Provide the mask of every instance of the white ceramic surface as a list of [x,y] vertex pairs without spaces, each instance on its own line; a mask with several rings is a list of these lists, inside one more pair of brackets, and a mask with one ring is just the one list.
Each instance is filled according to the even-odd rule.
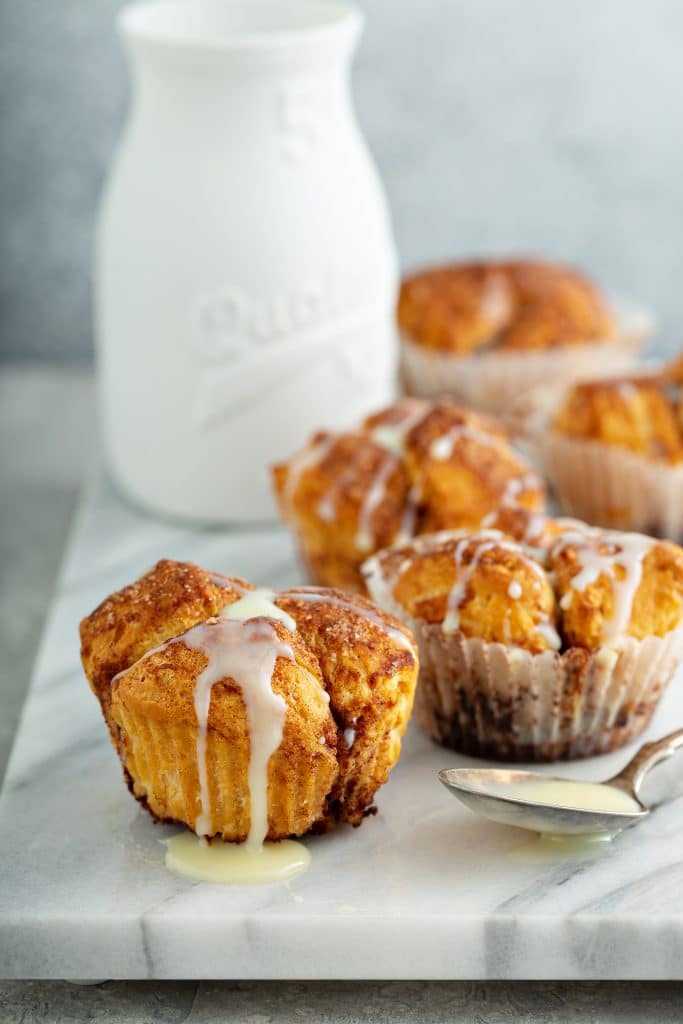
[[349,90],[349,64],[363,20],[355,6],[333,0],[166,0],[123,8],[119,24],[131,65],[133,86],[130,115],[101,206],[96,251],[96,329],[105,444],[110,465],[120,484],[137,502],[165,514],[205,522],[265,521],[274,517],[267,467],[300,447],[314,429],[346,427],[391,399],[395,386],[396,345],[393,314],[397,272],[394,248],[383,191],[354,117]]
[[[379,813],[356,830],[346,828],[306,841],[314,859],[308,872],[286,885],[234,889],[189,882],[166,872],[160,838],[172,830],[155,826],[127,793],[98,708],[78,665],[78,619],[114,588],[124,585],[161,556],[183,558],[278,587],[301,581],[287,535],[279,529],[256,528],[243,532],[193,531],[161,525],[124,505],[107,484],[98,483],[86,497],[62,573],[0,805],[0,975],[11,977],[121,978],[683,978],[683,785],[640,826],[586,860],[534,857],[526,834],[475,817],[450,796],[436,778],[436,769],[481,763],[440,749],[411,727],[400,764],[378,796]],[[609,756],[561,767],[561,773],[584,779],[605,778],[619,770],[634,748]],[[683,724],[683,694],[678,684],[667,695],[647,735],[659,735]],[[681,761],[661,770],[683,780]]]

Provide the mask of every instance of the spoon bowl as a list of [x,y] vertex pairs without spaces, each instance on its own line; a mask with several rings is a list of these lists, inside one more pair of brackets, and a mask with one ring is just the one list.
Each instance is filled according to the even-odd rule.
[[509,769],[483,769],[461,768],[441,770],[437,777],[447,789],[470,809],[500,823],[554,835],[610,835],[636,824],[649,815],[650,811],[638,798],[639,789],[648,772],[657,764],[673,755],[683,744],[683,729],[679,729],[657,741],[644,744],[622,770],[613,778],[601,783],[582,782],[545,775],[541,773]]
[[[524,798],[518,787],[536,783],[541,784],[556,783],[560,794],[562,785],[570,781],[533,772],[499,769],[476,769],[463,768],[439,771],[438,777],[448,790],[473,811],[499,823],[523,828],[540,833],[563,835],[587,835],[620,831],[637,823],[650,813],[640,802],[623,791],[615,788],[627,809],[630,801],[633,809],[609,810],[570,806],[559,803],[545,803],[538,799]],[[594,785],[596,791],[605,790],[605,785],[584,783],[585,788]]]

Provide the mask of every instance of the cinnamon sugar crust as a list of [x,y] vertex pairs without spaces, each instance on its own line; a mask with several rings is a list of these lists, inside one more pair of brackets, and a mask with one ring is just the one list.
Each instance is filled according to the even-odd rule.
[[[412,705],[418,666],[411,635],[403,625],[362,598],[335,591],[300,588],[275,594],[274,601],[295,623],[267,618],[275,636],[294,657],[277,656],[271,682],[273,693],[283,698],[286,708],[282,740],[268,763],[268,839],[329,829],[339,820],[358,825],[373,809],[373,798],[396,762]],[[208,665],[208,654],[183,640],[187,631],[199,626],[208,632],[220,628],[222,611],[254,587],[240,578],[215,575],[191,564],[163,560],[133,584],[110,596],[81,623],[82,660],[89,683],[100,703],[130,791],[156,820],[179,822],[194,830],[201,808],[197,753],[197,715],[194,702],[197,680]],[[207,725],[207,764],[213,829],[225,840],[242,842],[250,832],[249,784],[250,730],[241,687],[229,677],[212,685]]]
[[305,565],[314,582],[363,592],[364,586],[360,565],[372,552],[420,534],[448,528],[473,528],[502,504],[538,509],[545,505],[545,489],[541,480],[515,451],[501,427],[492,420],[447,400],[431,402],[407,398],[368,418],[355,430],[338,435],[318,434],[294,457],[273,469],[273,484],[283,520],[292,527]]
[[583,382],[574,386],[567,394],[553,421],[553,429],[568,436],[596,441],[626,449],[645,458],[677,465],[683,460],[683,406],[681,385],[677,377],[678,367],[674,364],[659,375],[651,374],[598,381]]
[[449,531],[430,537],[418,538],[409,545],[378,553],[363,566],[372,595],[407,620],[442,625],[454,632],[531,651],[579,649],[594,651],[606,643],[618,643],[620,638],[663,637],[683,624],[683,549],[675,544],[638,535],[594,528],[578,521],[535,516],[533,539],[528,539],[519,517],[513,524],[517,537],[490,528],[471,535],[464,531]]
[[426,347],[463,356],[491,349],[523,351],[546,349],[598,340],[604,341],[617,336],[613,313],[597,288],[577,271],[559,265],[529,260],[511,260],[464,263],[428,269],[407,278],[402,282],[397,311],[399,326],[408,338]]

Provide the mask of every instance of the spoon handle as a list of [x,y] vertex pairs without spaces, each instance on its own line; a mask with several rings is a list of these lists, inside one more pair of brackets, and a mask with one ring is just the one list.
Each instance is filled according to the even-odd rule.
[[683,729],[679,729],[656,741],[645,743],[617,776],[610,780],[610,784],[615,785],[622,789],[630,792],[637,796],[641,785],[648,772],[656,765],[672,756],[677,750],[683,747]]

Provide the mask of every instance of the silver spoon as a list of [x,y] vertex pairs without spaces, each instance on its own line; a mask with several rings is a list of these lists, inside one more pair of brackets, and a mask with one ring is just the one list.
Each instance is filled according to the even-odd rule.
[[[472,810],[497,822],[543,833],[575,835],[615,832],[636,824],[651,812],[640,801],[638,794],[644,778],[654,766],[673,755],[683,744],[683,729],[679,729],[657,741],[646,743],[617,775],[603,783],[579,783],[596,791],[593,795],[600,804],[603,796],[614,796],[600,788],[607,786],[620,791],[632,800],[633,808],[614,810],[562,805],[561,786],[576,781],[547,776],[540,773],[505,769],[479,769],[463,768],[438,771],[438,778],[448,790]],[[560,783],[552,802],[546,803],[541,799],[527,799],[519,792],[518,783]],[[505,788],[510,786],[510,792],[506,795]]]

